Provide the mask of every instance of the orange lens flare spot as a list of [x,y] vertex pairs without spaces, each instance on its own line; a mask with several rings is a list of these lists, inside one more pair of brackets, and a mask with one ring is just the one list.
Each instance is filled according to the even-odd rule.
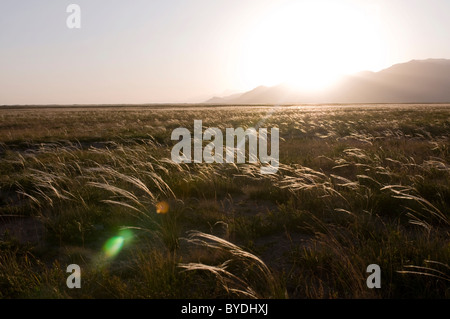
[[164,214],[168,213],[169,209],[169,204],[167,202],[163,201],[156,204],[156,212],[159,214]]

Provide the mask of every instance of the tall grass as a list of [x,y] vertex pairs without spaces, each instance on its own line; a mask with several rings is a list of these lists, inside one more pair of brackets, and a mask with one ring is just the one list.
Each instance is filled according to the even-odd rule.
[[[450,177],[448,144],[450,133],[448,106],[401,106],[286,107],[266,118],[267,109],[255,107],[244,109],[186,109],[180,114],[179,110],[133,109],[112,109],[63,110],[59,112],[26,113],[16,110],[1,110],[5,124],[0,129],[0,231],[17,225],[9,216],[31,217],[45,226],[45,235],[40,242],[27,243],[0,233],[2,297],[32,296],[69,297],[151,297],[310,298],[347,298],[450,297],[448,288],[450,251],[449,247]],[[192,127],[193,119],[203,119],[204,125],[220,127],[253,126],[263,117],[267,127],[278,126],[281,134],[279,171],[273,175],[261,174],[259,164],[177,164],[170,159],[170,130],[179,126]],[[95,263],[105,241],[125,226],[134,233],[133,242],[101,267]],[[73,258],[86,267],[86,287],[81,293],[64,291],[64,265]],[[382,268],[382,290],[370,290],[365,286],[366,266],[377,262]],[[168,211],[160,211],[156,205],[167,202]]]
[[207,265],[203,263],[182,263],[178,266],[188,271],[205,271],[213,274],[220,283],[228,295],[237,295],[238,297],[259,299],[257,298],[283,298],[287,297],[287,293],[279,281],[274,276],[269,268],[261,259],[226,240],[212,235],[196,231],[191,231],[187,239],[188,243],[196,245],[206,249],[211,249],[216,253],[227,260],[218,265]]

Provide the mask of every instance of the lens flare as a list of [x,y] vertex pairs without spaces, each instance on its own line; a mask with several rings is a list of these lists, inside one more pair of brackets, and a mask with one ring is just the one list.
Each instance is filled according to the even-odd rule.
[[103,248],[104,252],[105,252],[106,256],[110,258],[115,256],[119,253],[122,248],[125,241],[123,237],[121,236],[117,236],[110,238],[105,244]]
[[168,213],[169,209],[169,204],[167,202],[163,201],[162,201],[156,204],[156,212],[159,214],[164,214]]
[[110,258],[114,257],[121,251],[125,244],[129,243],[133,237],[133,233],[128,229],[121,229],[118,236],[113,237],[108,240],[105,244],[103,248],[103,250],[105,253],[106,257]]

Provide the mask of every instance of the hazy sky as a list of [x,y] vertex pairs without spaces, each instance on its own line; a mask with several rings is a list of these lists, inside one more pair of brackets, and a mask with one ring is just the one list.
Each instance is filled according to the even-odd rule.
[[[0,0],[0,104],[51,104],[184,102],[202,101],[213,95],[251,89],[259,85],[272,85],[283,82],[317,86],[324,85],[340,74],[366,70],[378,71],[393,64],[413,59],[450,58],[450,0],[394,0],[366,1],[314,0],[310,1],[228,0],[71,0]],[[81,6],[81,29],[68,29],[66,8],[71,2]]]

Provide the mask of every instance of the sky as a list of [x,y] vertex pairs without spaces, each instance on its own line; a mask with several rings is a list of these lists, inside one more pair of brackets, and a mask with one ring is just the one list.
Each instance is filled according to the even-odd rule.
[[[211,97],[249,90],[261,85],[275,85],[281,83],[312,89],[323,87],[335,81],[339,76],[365,70],[376,71],[414,59],[450,58],[450,1],[446,0],[261,0],[67,0],[0,0],[0,105],[35,104],[120,104],[201,102]],[[72,2],[81,8],[81,28],[69,29],[66,21],[71,14],[65,11]]]

